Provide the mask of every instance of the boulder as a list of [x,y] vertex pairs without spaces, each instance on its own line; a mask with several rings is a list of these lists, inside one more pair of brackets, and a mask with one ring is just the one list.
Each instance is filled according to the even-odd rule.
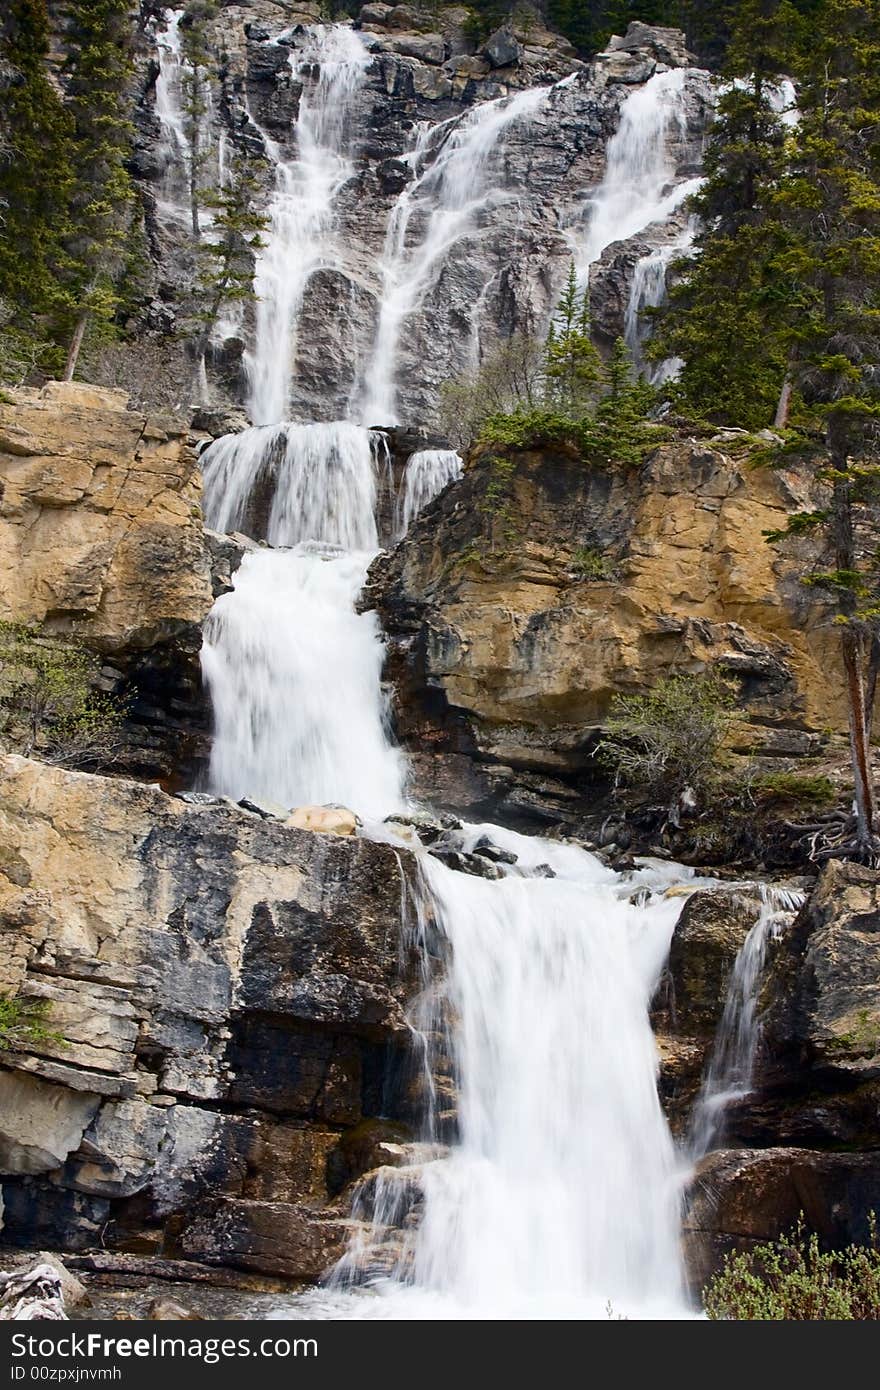
[[314,806],[301,806],[293,810],[285,824],[301,829],[323,834],[342,836],[348,836],[356,833],[358,821],[354,813],[345,808]]
[[837,1247],[868,1240],[870,1212],[880,1210],[880,1153],[827,1153],[798,1148],[720,1150],[707,1156],[696,1170],[688,1190],[683,1225],[683,1243],[690,1281],[696,1289],[703,1285],[730,1251],[751,1249],[757,1244],[775,1239],[804,1219],[807,1231],[815,1231],[827,1243]]
[[509,28],[500,28],[494,32],[482,47],[481,51],[493,68],[501,68],[516,65],[522,60],[522,48]]
[[673,932],[668,962],[669,997],[668,1004],[671,1026],[677,1033],[693,1036],[714,1036],[722,1015],[734,961],[761,909],[761,899],[756,891],[722,888],[697,892],[688,898]]

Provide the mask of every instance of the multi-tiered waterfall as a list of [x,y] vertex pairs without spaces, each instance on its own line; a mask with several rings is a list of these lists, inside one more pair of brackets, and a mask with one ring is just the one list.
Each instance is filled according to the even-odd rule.
[[[655,1085],[656,1057],[647,1011],[682,899],[662,894],[674,875],[646,869],[632,878],[618,876],[580,848],[524,837],[492,825],[462,831],[464,849],[486,834],[516,862],[491,883],[453,870],[415,846],[421,875],[415,888],[421,920],[438,926],[450,946],[450,966],[418,1020],[435,1040],[443,1030],[458,1080],[460,1141],[397,1179],[418,1181],[424,1217],[389,1273],[350,1288],[350,1259],[328,1291],[310,1296],[298,1315],[344,1317],[605,1317],[608,1299],[622,1314],[671,1316],[683,1312],[677,1245],[678,1173]],[[375,438],[357,426],[310,426],[277,429],[267,526],[280,547],[246,553],[232,592],[220,597],[208,622],[203,660],[217,724],[209,779],[214,790],[292,806],[305,802],[345,802],[365,819],[368,832],[394,838],[394,825],[377,822],[406,808],[404,760],[387,733],[381,683],[382,647],[374,614],[357,614],[354,603],[378,535],[373,507],[383,459]],[[232,445],[221,440],[205,456],[206,508],[210,521],[239,525],[268,454],[261,430]],[[428,474],[452,461],[431,459]]]
[[[646,866],[630,875],[615,874],[582,849],[480,825],[457,831],[463,853],[485,836],[501,851],[497,880],[466,875],[427,853],[410,827],[404,843],[415,853],[416,934],[425,948],[426,996],[413,1007],[413,1034],[421,1037],[429,1085],[438,1053],[453,1067],[458,1135],[451,1149],[422,1145],[409,1165],[380,1177],[369,1220],[356,1222],[350,1251],[325,1288],[284,1309],[287,1316],[480,1318],[608,1316],[676,1316],[685,1313],[678,1254],[678,1169],[656,1091],[657,1060],[647,1012],[682,899],[665,891],[684,871]],[[406,760],[390,735],[382,674],[383,644],[375,614],[357,612],[357,597],[379,543],[378,498],[388,483],[389,456],[382,432],[405,408],[401,359],[427,349],[420,314],[466,251],[483,245],[495,216],[527,217],[525,187],[511,171],[509,139],[528,145],[531,122],[551,119],[555,104],[569,100],[575,78],[502,96],[413,134],[408,179],[391,210],[376,271],[376,312],[364,355],[352,374],[349,422],[290,423],[303,302],[314,273],[356,260],[343,241],[343,207],[359,134],[353,116],[369,74],[370,55],[356,32],[337,24],[295,34],[289,69],[303,87],[293,145],[282,147],[250,119],[276,169],[270,223],[256,269],[257,310],[248,366],[254,429],[218,440],[203,453],[206,520],[219,531],[243,530],[270,543],[249,551],[206,624],[203,666],[216,724],[208,780],[214,791],[282,806],[341,803],[358,813],[365,833],[395,840],[408,813]],[[688,75],[681,69],[658,74],[626,99],[603,179],[577,215],[559,214],[584,272],[617,237],[663,222],[690,190],[667,151],[667,132],[680,129]],[[463,461],[451,450],[425,448],[411,454],[393,500],[395,539],[436,494],[460,477]],[[459,363],[480,356],[482,306],[506,270],[489,256],[457,350]],[[392,1231],[402,1185],[419,1193],[421,1220],[403,1234]],[[431,1101],[425,1136],[448,1132]],[[448,949],[445,970],[434,969],[438,930]]]

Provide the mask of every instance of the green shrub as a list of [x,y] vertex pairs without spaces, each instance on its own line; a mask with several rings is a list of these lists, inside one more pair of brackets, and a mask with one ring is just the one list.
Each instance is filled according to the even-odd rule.
[[838,795],[833,782],[826,776],[818,774],[806,775],[793,772],[778,772],[758,776],[753,783],[754,789],[761,800],[785,802],[805,806],[828,806],[835,803]]
[[792,1233],[747,1252],[728,1254],[721,1271],[713,1278],[703,1296],[707,1318],[717,1320],[880,1320],[880,1250],[877,1246],[876,1224],[872,1215],[870,1223],[870,1245],[823,1252],[816,1234],[807,1235],[801,1221]]
[[118,700],[95,689],[96,660],[82,645],[74,641],[63,642],[41,635],[39,630],[23,624],[0,622],[0,738],[6,749],[52,763],[78,767],[102,767],[111,764],[122,745],[123,708]]
[[47,1027],[47,1017],[51,1006],[48,1000],[0,996],[0,1050],[11,1051],[28,1048],[43,1042],[63,1043],[64,1039],[61,1034]]
[[596,547],[583,546],[575,550],[571,562],[571,570],[578,579],[585,582],[605,582],[617,579],[617,570],[613,563]]
[[698,676],[675,675],[664,678],[647,694],[614,696],[605,724],[605,735],[595,751],[623,784],[642,787],[650,794],[670,800],[681,796],[688,788],[697,797],[706,793],[719,778],[721,750],[732,714],[733,695],[729,683],[712,673]]

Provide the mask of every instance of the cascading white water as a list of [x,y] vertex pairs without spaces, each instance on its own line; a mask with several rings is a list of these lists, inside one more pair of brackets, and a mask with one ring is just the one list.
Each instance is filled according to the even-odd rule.
[[402,807],[405,772],[402,756],[390,746],[385,730],[386,710],[381,688],[383,649],[375,613],[358,614],[354,608],[371,555],[304,543],[291,550],[258,550],[246,555],[234,579],[234,590],[218,599],[206,623],[201,661],[215,719],[208,789],[237,798],[246,796],[288,807],[342,803],[368,818],[380,818]]
[[586,235],[575,243],[575,259],[580,278],[585,281],[590,267],[613,242],[625,240],[666,219],[701,185],[697,178],[676,181],[675,165],[670,152],[669,129],[675,124],[683,135],[686,129],[685,106],[688,70],[677,68],[657,73],[631,94],[621,106],[618,128],[607,145],[605,177],[589,201]]
[[461,456],[454,450],[431,449],[418,451],[410,456],[406,464],[404,475],[395,503],[395,534],[398,539],[406,534],[412,521],[427,504],[451,483],[462,478],[463,462]]
[[185,220],[188,215],[186,191],[190,152],[183,111],[182,45],[180,23],[185,11],[168,9],[163,14],[164,27],[156,36],[159,69],[155,86],[155,112],[160,124],[162,139],[160,148],[164,166],[160,188],[160,207],[166,215],[177,220]]
[[352,409],[366,424],[387,425],[397,423],[396,388],[397,357],[403,322],[422,305],[452,250],[502,198],[512,196],[504,191],[504,172],[495,157],[504,134],[515,121],[526,119],[542,105],[552,88],[539,87],[481,104],[460,118],[420,132],[410,162],[418,175],[399,197],[391,213],[380,267],[381,291],[377,333],[364,380],[356,390]]
[[377,471],[383,466],[383,441],[357,426],[343,422],[257,428],[218,440],[203,455],[206,521],[217,529],[234,530],[243,524],[254,488],[262,482],[272,494],[264,529],[272,546],[294,547],[246,553],[229,592],[217,600],[205,625],[202,665],[214,715],[214,734],[208,778],[209,789],[238,798],[248,796],[288,806],[342,802],[367,817],[381,817],[404,805],[404,759],[387,739],[385,702],[381,686],[383,651],[376,615],[356,613],[355,603],[371,559],[378,546],[375,513]]
[[348,421],[256,427],[218,439],[203,452],[201,462],[205,489],[204,512],[208,526],[226,532],[243,529],[254,490],[262,487],[271,497],[263,533],[271,546],[293,546],[302,541],[319,541],[356,551],[374,551],[379,547],[375,516],[377,476],[385,457],[384,438]]
[[714,1042],[709,1064],[692,1116],[690,1144],[691,1156],[695,1162],[711,1149],[721,1135],[726,1107],[750,1093],[761,1032],[758,1011],[758,998],[768,943],[772,937],[777,937],[803,903],[803,893],[761,884],[761,908],[736,957],[728,984],[724,1009]]
[[294,76],[304,83],[296,129],[297,154],[285,159],[280,146],[261,130],[264,146],[275,167],[275,190],[267,210],[269,221],[255,268],[254,287],[257,306],[254,348],[245,358],[250,382],[249,412],[257,425],[281,422],[289,413],[290,381],[295,358],[297,321],[308,282],[316,270],[335,263],[332,239],[333,207],[337,194],[353,173],[347,118],[352,100],[364,80],[371,58],[356,32],[344,24],[308,27],[289,58]]
[[697,228],[696,219],[689,218],[685,227],[678,237],[641,258],[635,266],[625,315],[624,337],[635,368],[651,382],[659,385],[675,376],[680,366],[679,359],[668,358],[656,363],[649,362],[644,355],[645,344],[650,336],[650,323],[646,319],[646,311],[664,304],[667,291],[667,274],[671,263],[686,254],[693,244]]

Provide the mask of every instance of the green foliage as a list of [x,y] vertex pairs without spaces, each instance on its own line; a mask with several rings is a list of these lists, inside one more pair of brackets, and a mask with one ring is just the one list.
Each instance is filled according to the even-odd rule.
[[583,546],[577,548],[572,556],[570,568],[575,577],[582,582],[607,582],[617,579],[617,570],[613,562],[596,547],[590,546]]
[[544,350],[544,396],[547,402],[563,414],[575,419],[580,417],[592,403],[601,374],[601,360],[591,338],[588,291],[579,289],[573,261],[570,265],[566,285],[551,322]]
[[64,1044],[63,1036],[58,1032],[47,1027],[47,1017],[51,1008],[50,1001],[19,996],[9,997],[0,995],[0,1050],[5,1051],[25,1050],[43,1043]]
[[822,1249],[815,1233],[807,1235],[802,1220],[793,1232],[748,1251],[728,1254],[721,1271],[713,1278],[703,1296],[707,1318],[715,1320],[762,1320],[795,1321],[836,1320],[877,1320],[880,1316],[880,1251],[877,1246],[876,1222],[871,1218],[868,1245],[828,1251]]
[[258,184],[246,160],[237,153],[232,162],[228,180],[221,190],[203,199],[214,212],[211,234],[202,241],[199,253],[199,273],[195,296],[195,320],[199,331],[195,356],[200,359],[206,349],[211,329],[224,309],[253,295],[253,258],[263,244],[261,235],[269,220],[256,206]]
[[[58,278],[73,175],[70,156],[73,122],[47,72],[49,29],[46,0],[9,0],[2,21],[2,57],[8,68],[0,81],[0,299],[5,304],[3,358],[8,350],[15,359],[34,355],[37,362],[47,356],[40,318],[58,307],[61,293]],[[3,380],[17,376],[17,367],[5,367]]]
[[837,792],[833,782],[823,774],[804,774],[792,772],[776,772],[759,775],[753,779],[751,787],[752,793],[763,802],[776,802],[806,807],[823,807],[833,805],[837,799]]
[[733,695],[729,684],[713,673],[698,676],[674,675],[662,679],[646,694],[614,696],[605,723],[604,736],[597,748],[597,755],[627,786],[643,788],[648,794],[672,801],[689,789],[697,797],[704,796],[719,779],[721,749],[733,714]]
[[128,0],[65,0],[64,14],[67,24],[67,52],[63,67],[69,111],[74,122],[71,146],[73,173],[64,241],[66,256],[60,272],[69,308],[68,331],[86,316],[112,321],[118,300],[114,285],[125,259],[126,240],[131,223],[132,187],[126,165],[133,129],[122,101],[132,74],[130,18]]
[[110,765],[121,747],[123,710],[118,700],[94,689],[95,660],[78,642],[63,642],[42,636],[38,630],[22,624],[4,622],[0,624],[0,737],[8,749],[49,762],[93,769]]

